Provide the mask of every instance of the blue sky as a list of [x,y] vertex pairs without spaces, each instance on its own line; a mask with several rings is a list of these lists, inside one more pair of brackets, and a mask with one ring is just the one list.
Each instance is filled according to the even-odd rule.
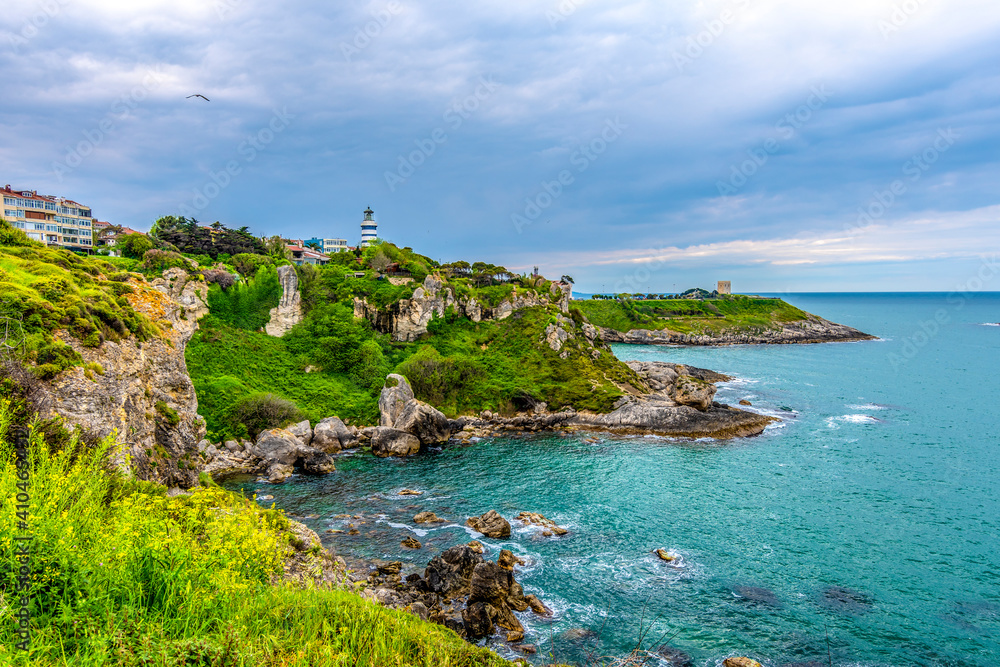
[[[732,279],[735,291],[953,290],[979,278],[985,289],[1000,289],[995,253],[1000,247],[1000,69],[1000,4],[983,0],[799,1],[754,0],[605,2],[598,0],[455,2],[451,0],[325,3],[314,0],[7,0],[0,22],[0,182],[89,203],[99,218],[145,230],[160,215],[185,214],[270,235],[343,237],[356,244],[363,209],[372,205],[383,237],[443,261],[481,259],[522,271],[537,265],[548,275],[572,274],[580,291],[670,291]],[[197,92],[212,100],[184,99]]]

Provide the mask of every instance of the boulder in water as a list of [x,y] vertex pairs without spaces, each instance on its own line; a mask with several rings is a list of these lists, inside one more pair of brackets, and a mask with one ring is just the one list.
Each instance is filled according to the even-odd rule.
[[762,667],[762,665],[758,662],[746,657],[731,657],[725,659],[723,663],[724,667]]
[[440,523],[446,522],[446,520],[439,517],[434,512],[425,511],[419,513],[414,516],[414,522],[419,524]]
[[407,432],[388,427],[377,427],[372,435],[372,452],[378,457],[388,457],[392,456],[401,457],[411,456],[419,453],[421,444],[419,439]]
[[412,399],[406,403],[396,418],[393,428],[407,432],[417,437],[423,445],[433,445],[447,442],[451,436],[450,422],[444,414],[428,404],[418,400]]
[[498,513],[494,510],[491,510],[478,517],[471,517],[466,521],[467,525],[483,535],[496,539],[505,539],[510,537],[511,533],[511,528],[509,523]]
[[408,402],[415,398],[411,387],[405,377],[397,374],[391,374],[387,377],[379,398],[380,426],[394,427],[397,419]]
[[411,549],[420,549],[422,546],[420,542],[416,539],[412,537],[408,537],[401,542],[401,546]]

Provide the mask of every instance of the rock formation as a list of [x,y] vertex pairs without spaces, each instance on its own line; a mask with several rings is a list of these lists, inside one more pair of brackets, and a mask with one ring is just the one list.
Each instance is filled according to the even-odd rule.
[[205,434],[204,419],[197,414],[197,398],[184,361],[184,348],[197,328],[198,319],[207,313],[207,285],[198,277],[175,267],[150,283],[134,275],[127,283],[133,291],[125,297],[134,310],[146,316],[160,327],[161,335],[140,343],[134,336],[117,342],[106,341],[97,348],[84,347],[73,337],[56,331],[56,337],[74,348],[87,364],[98,364],[102,372],[92,373],[81,367],[68,369],[48,384],[50,415],[61,417],[94,436],[103,437],[114,432],[125,446],[116,459],[118,465],[139,477],[174,487],[188,488],[197,482],[195,445]]
[[395,456],[402,457],[415,455],[420,452],[421,441],[415,436],[404,431],[389,427],[381,426],[376,428],[371,438],[372,451],[376,456],[383,457]]
[[380,426],[370,433],[373,451],[377,456],[408,456],[418,453],[422,445],[431,445],[447,442],[451,436],[451,423],[443,413],[428,404],[414,398],[413,391],[405,377],[397,374],[389,374],[379,397]]
[[479,417],[462,418],[453,422],[453,429],[465,436],[472,432],[487,435],[505,430],[538,431],[569,427],[610,431],[625,434],[653,434],[672,437],[705,438],[727,438],[753,436],[761,433],[775,418],[737,409],[711,400],[716,390],[711,383],[729,380],[727,376],[708,370],[660,362],[639,362],[629,361],[629,365],[653,392],[649,394],[622,396],[610,413],[577,412],[571,409],[555,412],[540,410],[507,418],[485,412]]
[[834,323],[811,314],[806,320],[779,324],[780,328],[761,328],[753,331],[727,332],[712,335],[679,333],[668,329],[662,330],[635,329],[625,332],[603,327],[599,328],[601,335],[606,342],[651,345],[673,345],[718,346],[742,344],[802,344],[872,340],[878,338],[850,327]]
[[206,441],[198,444],[204,461],[203,470],[218,481],[238,474],[263,474],[270,483],[279,483],[287,479],[297,468],[306,474],[326,474],[335,471],[335,465],[329,450],[340,451],[340,441],[336,439],[336,448],[323,446],[325,441],[317,441],[307,421],[285,429],[268,429],[260,433],[255,444],[238,448],[226,447],[220,450]]
[[411,342],[427,332],[427,327],[433,317],[444,317],[446,310],[450,307],[475,322],[506,319],[516,311],[524,308],[557,304],[563,314],[568,314],[571,289],[569,284],[553,283],[548,294],[539,294],[534,291],[521,289],[495,307],[484,306],[473,297],[456,298],[451,288],[445,287],[439,278],[429,275],[414,292],[411,298],[398,301],[385,309],[381,309],[360,298],[354,300],[354,317],[369,319],[377,331],[391,335],[392,339],[399,342]]
[[281,337],[302,320],[301,297],[298,287],[298,278],[294,266],[286,265],[278,268],[277,272],[282,291],[282,296],[277,307],[270,310],[270,320],[265,327],[265,332],[269,335],[276,337]]
[[499,539],[505,539],[510,537],[511,533],[511,525],[501,515],[494,510],[490,510],[481,516],[468,518],[466,522],[469,527],[478,532],[488,537]]
[[313,430],[312,446],[330,454],[338,452],[344,449],[351,449],[357,446],[359,440],[356,427],[347,427],[339,417],[329,417],[319,422]]

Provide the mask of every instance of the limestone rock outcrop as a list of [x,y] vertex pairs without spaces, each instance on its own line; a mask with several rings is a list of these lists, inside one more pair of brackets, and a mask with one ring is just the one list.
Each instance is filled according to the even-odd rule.
[[282,295],[278,306],[270,310],[270,320],[265,327],[265,332],[269,335],[276,337],[281,337],[302,320],[301,297],[298,286],[298,278],[294,266],[286,265],[278,268],[277,272],[282,291]]
[[423,445],[431,445],[447,442],[451,436],[451,425],[447,417],[440,411],[426,403],[412,398],[405,405],[395,421],[394,428],[407,432],[417,437]]
[[371,439],[372,453],[380,457],[403,457],[415,455],[420,451],[421,442],[417,437],[409,433],[394,428],[381,426],[376,428]]
[[319,422],[313,430],[312,446],[327,453],[335,453],[345,449],[351,449],[358,446],[359,440],[356,428],[347,426],[339,417],[329,417]]
[[408,402],[414,399],[413,390],[405,377],[397,374],[391,374],[387,377],[379,398],[380,426],[393,427]]
[[69,369],[45,385],[48,395],[49,416],[58,416],[96,437],[104,437],[115,431],[125,446],[116,460],[118,467],[130,470],[138,477],[173,487],[187,488],[197,483],[197,471],[194,462],[198,455],[196,445],[206,434],[204,421],[197,413],[197,400],[184,357],[185,346],[198,327],[198,319],[207,313],[207,285],[200,278],[175,267],[150,283],[133,276],[127,283],[133,293],[124,295],[134,310],[146,316],[160,327],[161,335],[142,342],[132,337],[116,342],[106,341],[97,348],[84,347],[79,341],[63,332],[56,332],[55,337],[73,347],[87,364],[99,364],[102,373],[88,373],[81,367]]
[[382,310],[359,297],[354,300],[354,317],[369,319],[377,331],[391,335],[394,341],[411,342],[427,333],[427,326],[434,317],[444,317],[446,310],[452,306],[461,314],[476,322],[487,320],[504,320],[518,310],[530,307],[558,304],[562,314],[568,314],[572,285],[553,283],[548,293],[538,293],[532,290],[517,290],[509,297],[494,307],[483,305],[473,297],[456,298],[451,288],[445,287],[440,278],[429,275],[409,299],[401,300]]
[[806,320],[781,324],[775,328],[760,328],[754,331],[726,332],[714,335],[679,333],[668,329],[657,330],[634,329],[627,332],[622,332],[608,328],[600,328],[601,337],[607,342],[649,345],[681,345],[718,346],[742,344],[810,344],[814,343],[876,340],[878,338],[850,327],[832,322],[811,314]]

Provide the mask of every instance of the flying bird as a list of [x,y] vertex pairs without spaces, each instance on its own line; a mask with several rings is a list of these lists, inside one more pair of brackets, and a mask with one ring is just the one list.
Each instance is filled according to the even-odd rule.
[[193,95],[187,96],[186,100],[191,98],[196,97],[206,100],[204,101],[210,101],[208,98],[203,95],[199,94],[195,94]]

